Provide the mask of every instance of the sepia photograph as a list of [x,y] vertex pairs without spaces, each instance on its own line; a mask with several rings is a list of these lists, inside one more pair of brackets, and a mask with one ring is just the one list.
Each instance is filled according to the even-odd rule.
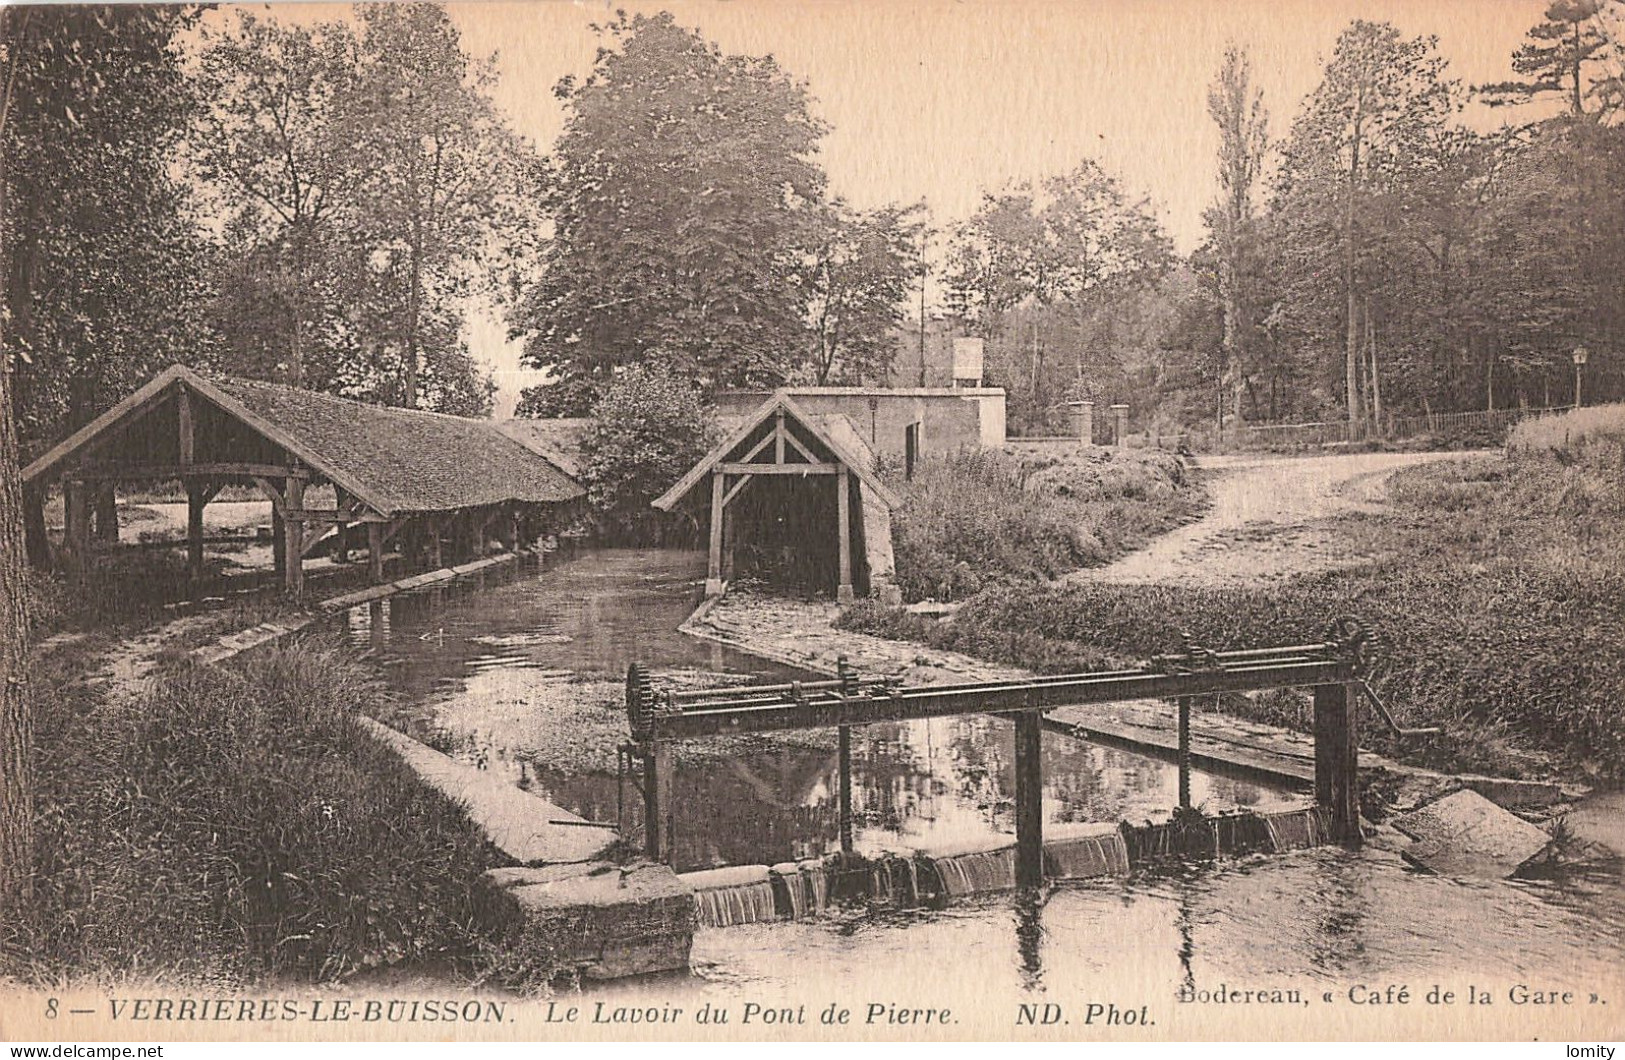
[[1542,1056],[1610,1060],[1625,1031],[1625,0],[639,0],[7,5],[0,23],[0,1041],[70,1050],[101,1043],[928,1042],[1544,1042]]

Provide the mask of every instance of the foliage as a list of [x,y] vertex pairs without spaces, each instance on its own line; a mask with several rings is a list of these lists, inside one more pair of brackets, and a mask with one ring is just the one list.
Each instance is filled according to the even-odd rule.
[[1580,458],[1590,447],[1625,442],[1625,403],[1575,409],[1563,414],[1524,421],[1513,428],[1505,443],[1509,454],[1524,456],[1548,456],[1558,461],[1571,462]]
[[[1522,80],[1501,82],[1480,87],[1491,106],[1522,102],[1544,94],[1557,93],[1566,97],[1571,116],[1587,116],[1586,99],[1597,99],[1601,110],[1625,101],[1618,98],[1620,75],[1610,76],[1606,63],[1611,43],[1597,21],[1606,0],[1554,0],[1545,8],[1543,20],[1528,31],[1528,40],[1512,55],[1512,69]],[[1594,80],[1589,74],[1588,63],[1604,68]]]
[[1217,79],[1208,92],[1208,112],[1220,131],[1219,170],[1221,194],[1219,202],[1204,214],[1218,265],[1215,276],[1223,313],[1222,359],[1217,372],[1232,394],[1233,414],[1239,420],[1249,383],[1250,349],[1256,342],[1259,267],[1258,226],[1254,212],[1253,193],[1260,177],[1267,144],[1267,123],[1260,90],[1253,85],[1250,61],[1245,52],[1232,48],[1227,50]]
[[1120,313],[1161,277],[1172,263],[1172,248],[1149,201],[1130,199],[1115,179],[1090,159],[1068,174],[986,195],[974,215],[952,228],[947,279],[949,305],[961,324],[984,337],[989,378],[1009,390],[1011,421],[1018,426],[1041,425],[1056,396],[1103,398],[1097,380],[1112,370],[1122,334],[1135,329],[1121,326]]
[[0,249],[4,249],[4,353],[16,371],[10,413],[30,455],[77,428],[171,361],[206,363],[213,343],[201,311],[203,246],[188,217],[188,197],[170,169],[197,98],[183,71],[180,41],[198,17],[194,6],[66,6],[8,7],[3,22],[7,107],[0,135],[5,209],[0,215]]
[[922,462],[912,482],[892,482],[904,502],[891,516],[897,581],[906,600],[960,600],[996,583],[1037,583],[1079,568],[1103,564],[1192,516],[1200,506],[1177,457],[1155,452],[1090,449],[1074,457],[992,450],[963,451]]
[[378,708],[383,693],[359,667],[307,644],[254,656],[235,670],[201,666],[171,674],[151,692],[127,704],[90,690],[64,672],[42,682],[37,705],[42,761],[36,902],[24,924],[9,924],[3,952],[27,975],[157,973],[193,980],[242,981],[269,975],[329,980],[382,964],[467,958],[479,947],[472,902],[487,861],[484,836],[452,801],[426,786],[392,749],[361,727],[355,709]]
[[807,277],[812,348],[807,374],[814,385],[883,384],[896,353],[895,330],[903,323],[903,307],[912,279],[918,274],[923,234],[923,204],[905,208],[891,206],[869,211],[857,211],[839,199],[831,205],[827,231],[817,245]]
[[575,393],[604,390],[618,368],[654,358],[710,387],[774,385],[786,379],[806,350],[801,266],[820,233],[825,176],[812,157],[825,127],[811,115],[806,90],[771,59],[728,54],[663,13],[619,18],[601,30],[607,39],[587,80],[561,82],[556,92],[568,107],[568,121],[554,151],[555,179],[547,202],[555,231],[543,252],[541,276],[527,291],[514,317],[515,332],[524,336],[526,362],[550,371]]
[[707,452],[715,440],[714,421],[690,381],[660,365],[635,365],[618,374],[594,409],[594,425],[582,441],[583,479],[591,506],[612,539],[626,544],[660,539],[670,528],[670,520],[651,507],[651,502],[671,486]]
[[491,384],[461,341],[463,315],[479,276],[493,292],[506,267],[499,245],[522,241],[528,215],[519,202],[520,189],[534,182],[537,164],[501,121],[490,99],[494,78],[489,65],[469,58],[444,10],[431,3],[358,8],[359,32],[343,22],[290,25],[238,11],[230,28],[210,32],[200,58],[199,85],[211,103],[194,136],[198,174],[226,221],[217,255],[215,313],[227,335],[231,370],[376,402],[467,414],[489,411]]

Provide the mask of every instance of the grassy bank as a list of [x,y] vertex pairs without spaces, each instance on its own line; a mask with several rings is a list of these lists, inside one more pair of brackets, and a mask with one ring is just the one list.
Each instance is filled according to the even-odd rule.
[[468,961],[481,950],[472,908],[477,878],[491,863],[483,835],[452,802],[423,784],[391,750],[356,724],[355,712],[385,695],[364,672],[338,654],[307,647],[269,651],[234,668],[198,667],[170,672],[147,694],[127,699],[89,689],[78,679],[86,660],[60,651],[33,678],[38,766],[36,891],[28,922],[0,927],[0,945],[10,972],[25,979],[153,977],[233,984],[271,976],[324,980],[399,961]]
[[[1337,614],[1357,614],[1379,630],[1389,644],[1387,666],[1373,683],[1405,725],[1441,725],[1442,736],[1398,740],[1368,717],[1366,745],[1433,767],[1526,775],[1554,767],[1568,775],[1607,782],[1625,781],[1625,716],[1617,702],[1625,681],[1625,645],[1617,631],[1625,601],[1625,423],[1616,430],[1569,428],[1570,444],[1517,446],[1512,459],[1482,457],[1401,471],[1392,481],[1393,513],[1347,520],[1345,529],[1380,559],[1359,567],[1246,589],[1087,585],[1063,589],[989,590],[966,602],[952,623],[941,625],[870,607],[855,609],[843,619],[848,627],[922,642],[1052,673],[1175,650],[1182,630],[1209,647],[1226,648],[1294,642],[1316,634]],[[1271,722],[1301,727],[1308,715],[1294,696],[1269,696],[1229,707]],[[1563,426],[1555,420],[1538,423],[1543,438],[1563,438]]]
[[917,469],[913,482],[892,481],[903,502],[892,518],[897,580],[905,600],[962,600],[992,586],[1037,583],[1075,570],[1105,564],[1201,513],[1204,498],[1179,457],[1161,451],[1071,447],[1052,451],[1012,449],[965,451],[927,460]]

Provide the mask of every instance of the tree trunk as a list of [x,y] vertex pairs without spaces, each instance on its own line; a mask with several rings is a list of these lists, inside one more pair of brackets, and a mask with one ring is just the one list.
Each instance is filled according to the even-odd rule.
[[423,241],[420,221],[414,217],[410,257],[410,271],[406,327],[407,337],[403,378],[403,406],[410,409],[416,409],[418,400],[419,329],[420,325]]
[[16,424],[10,412],[12,383],[8,357],[0,360],[0,454],[0,918],[12,924],[21,920],[20,909],[32,894],[33,845],[33,727],[26,686],[29,625],[22,496]]
[[1362,119],[1361,100],[1356,96],[1351,143],[1351,160],[1347,184],[1344,217],[1344,274],[1347,320],[1345,351],[1345,381],[1347,396],[1347,410],[1351,441],[1361,417],[1361,404],[1358,386],[1359,344],[1357,312],[1358,306],[1356,283],[1357,249],[1355,245],[1354,211],[1360,161]]

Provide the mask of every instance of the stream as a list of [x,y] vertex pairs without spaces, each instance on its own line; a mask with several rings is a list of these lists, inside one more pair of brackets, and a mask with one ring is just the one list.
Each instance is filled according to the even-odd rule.
[[[1036,908],[997,896],[933,912],[824,918],[700,931],[695,940],[692,976],[592,987],[606,996],[668,1000],[783,988],[815,978],[850,992],[936,982],[946,953],[978,976],[979,989],[1012,996],[1062,983],[1108,979],[1125,966],[1150,983],[1204,989],[1252,978],[1343,984],[1388,976],[1560,981],[1581,990],[1616,981],[1625,946],[1625,885],[1618,862],[1553,880],[1458,881],[1421,873],[1377,843],[1354,852],[1334,847],[1192,867],[1175,874],[1063,887]],[[704,555],[668,550],[589,551],[474,582],[432,588],[353,610],[342,618],[349,641],[378,664],[411,709],[410,728],[454,755],[500,770],[573,813],[638,829],[639,798],[630,786],[619,792],[615,749],[627,738],[621,692],[625,666],[636,660],[649,665],[655,685],[693,687],[809,676],[676,631],[700,596]],[[855,845],[862,853],[939,851],[1013,834],[1013,734],[1010,722],[974,715],[853,729]],[[839,850],[834,732],[684,743],[677,752],[675,844],[678,870],[791,860]],[[1164,817],[1177,800],[1177,770],[1164,762],[1045,733],[1043,806],[1047,823]],[[1303,805],[1304,796],[1233,777],[1194,772],[1193,801],[1210,811],[1242,807],[1265,811]]]

